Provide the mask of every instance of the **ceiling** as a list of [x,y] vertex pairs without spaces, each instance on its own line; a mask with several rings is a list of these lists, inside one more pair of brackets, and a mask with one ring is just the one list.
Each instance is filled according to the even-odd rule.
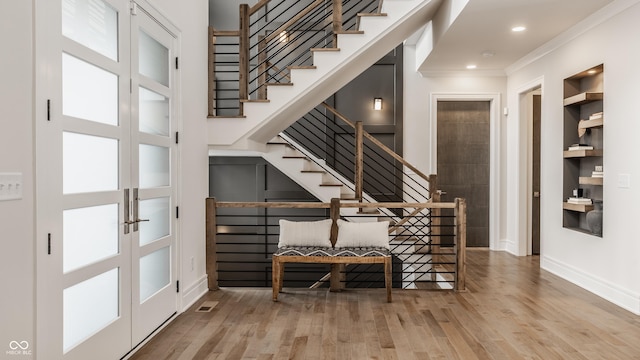
[[[418,69],[423,73],[447,73],[464,71],[491,74],[503,74],[507,67],[613,1],[614,0],[470,0],[451,26],[437,43],[426,60]],[[515,26],[524,26],[527,30],[514,33],[511,29]],[[478,67],[472,71],[465,68],[472,63]]]

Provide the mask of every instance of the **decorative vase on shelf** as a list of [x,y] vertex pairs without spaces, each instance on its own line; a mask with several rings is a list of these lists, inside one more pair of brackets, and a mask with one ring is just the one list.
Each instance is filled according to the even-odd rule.
[[586,218],[587,224],[593,235],[602,236],[602,227],[603,205],[601,200],[596,200],[592,203],[594,203],[594,209],[590,211],[586,214]]

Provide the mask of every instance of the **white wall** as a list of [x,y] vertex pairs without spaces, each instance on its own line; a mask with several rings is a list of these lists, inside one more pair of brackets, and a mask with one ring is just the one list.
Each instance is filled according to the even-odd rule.
[[[9,346],[11,341],[28,341],[31,349],[34,339],[34,278],[35,274],[34,261],[34,186],[33,115],[32,106],[33,84],[33,71],[32,50],[33,40],[32,1],[12,1],[11,11],[6,11],[4,2],[0,14],[0,41],[3,45],[3,54],[0,60],[0,172],[20,172],[23,176],[23,198],[19,200],[0,201],[0,242],[3,256],[0,262],[0,277],[2,284],[0,299],[0,357],[9,356],[5,352],[11,350]],[[23,360],[33,356],[19,356]]]
[[[640,201],[640,163],[635,155],[635,141],[640,130],[637,101],[640,97],[640,69],[640,49],[634,41],[640,34],[640,5],[635,1],[618,1],[586,23],[595,24],[622,3],[637,3],[631,7],[511,74],[508,80],[508,107],[518,109],[518,91],[536,79],[543,79],[541,161],[541,266],[635,313],[640,313],[640,283],[637,278],[640,273],[640,244],[637,228],[637,205]],[[562,187],[559,181],[562,177],[563,119],[563,79],[599,63],[604,63],[605,120],[603,165],[606,172],[603,191],[604,201],[603,238],[596,237],[562,228]],[[524,124],[522,119],[510,118],[506,145],[509,156],[508,198],[510,198],[507,222],[509,226],[507,236],[513,243],[521,240],[521,208],[517,200],[522,191],[521,178]],[[617,181],[619,174],[631,174],[631,189],[618,188]]]
[[180,72],[181,76],[181,119],[182,123],[180,152],[180,237],[182,245],[180,250],[181,264],[181,290],[183,294],[183,307],[188,306],[207,290],[205,267],[206,263],[205,252],[205,199],[208,195],[208,148],[205,128],[207,117],[207,69],[208,50],[207,46],[208,8],[208,0],[150,0],[152,4],[181,30]]

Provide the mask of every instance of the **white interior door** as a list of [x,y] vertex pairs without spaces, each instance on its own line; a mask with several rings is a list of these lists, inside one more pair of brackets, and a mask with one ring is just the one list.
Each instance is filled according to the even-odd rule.
[[[38,240],[38,255],[37,354],[45,357],[71,359],[116,359],[122,357],[176,311],[176,225],[175,214],[176,194],[177,146],[173,140],[176,126],[174,96],[175,72],[167,68],[167,81],[160,86],[153,81],[155,74],[139,76],[141,58],[157,60],[157,47],[137,47],[139,41],[138,29],[144,27],[140,14],[157,27],[163,29],[146,11],[133,12],[129,0],[44,0],[36,2],[37,46],[39,70],[35,92],[47,94],[47,112],[36,119],[36,154],[38,205]],[[175,56],[176,38],[164,29],[164,37],[159,40],[166,45],[167,59]]]

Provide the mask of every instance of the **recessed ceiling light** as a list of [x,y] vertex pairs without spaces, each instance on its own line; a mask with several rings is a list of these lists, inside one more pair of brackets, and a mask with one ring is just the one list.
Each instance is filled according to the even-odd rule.
[[486,50],[481,53],[481,55],[484,57],[493,57],[495,54],[495,52],[490,50]]
[[589,70],[586,72],[589,74],[596,74],[597,72],[597,70],[593,69]]
[[527,29],[525,28],[527,27],[521,26],[516,26],[511,29],[514,32],[521,32]]
[[476,65],[472,64],[468,65],[465,67],[468,69],[476,69],[477,67]]

